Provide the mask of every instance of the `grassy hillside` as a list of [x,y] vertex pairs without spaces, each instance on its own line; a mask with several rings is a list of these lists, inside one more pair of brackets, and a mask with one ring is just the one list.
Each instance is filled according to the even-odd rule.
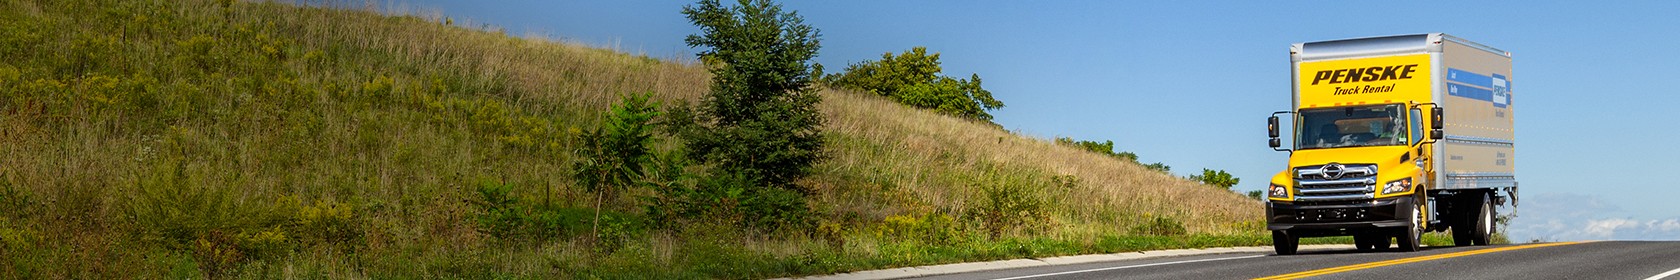
[[[664,104],[698,99],[710,76],[698,65],[454,26],[450,19],[233,1],[0,1],[0,155],[0,274],[12,278],[281,278],[506,277],[758,278],[961,261],[1182,247],[1263,244],[1259,202],[1108,157],[901,105],[880,97],[836,91],[823,91],[831,158],[800,184],[810,186],[818,225],[805,232],[760,233],[697,220],[671,228],[648,225],[633,194],[619,198],[607,214],[611,244],[586,237],[593,196],[575,187],[568,174],[575,134],[597,125],[600,113],[623,94],[649,91]],[[543,222],[533,234],[515,237],[497,234],[496,208]]]

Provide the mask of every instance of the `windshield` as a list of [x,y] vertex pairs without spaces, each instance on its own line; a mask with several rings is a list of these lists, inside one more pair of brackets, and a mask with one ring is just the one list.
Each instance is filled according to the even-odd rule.
[[1408,145],[1406,134],[1408,128],[1405,116],[1405,108],[1398,104],[1300,110],[1296,141],[1298,150],[1328,148],[1369,146]]

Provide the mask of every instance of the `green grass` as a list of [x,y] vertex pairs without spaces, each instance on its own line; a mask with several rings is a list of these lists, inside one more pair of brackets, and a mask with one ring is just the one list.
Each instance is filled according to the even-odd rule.
[[[695,100],[706,92],[708,73],[687,60],[670,61],[453,25],[454,20],[430,16],[233,1],[21,1],[0,2],[0,117],[0,209],[0,278],[763,278],[954,262],[1175,248],[1266,245],[1260,203],[1231,192],[1163,174],[1129,162],[1012,133],[993,126],[906,107],[881,97],[830,90],[823,93],[831,158],[801,183],[815,190],[809,197],[818,226],[808,231],[765,233],[734,228],[724,222],[686,221],[677,225],[652,225],[638,207],[648,190],[633,190],[608,204],[605,240],[585,237],[583,212],[593,212],[592,195],[575,186],[568,175],[575,135],[599,124],[599,114],[622,94],[651,91],[662,104]],[[506,188],[505,208],[490,208],[484,186]],[[676,143],[666,138],[657,146],[666,150]]]

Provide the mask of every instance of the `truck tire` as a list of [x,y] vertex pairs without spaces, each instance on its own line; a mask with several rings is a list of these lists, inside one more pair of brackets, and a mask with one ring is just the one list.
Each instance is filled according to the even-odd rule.
[[1489,196],[1483,195],[1474,212],[1470,212],[1474,217],[1468,220],[1472,223],[1470,228],[1474,230],[1470,235],[1470,240],[1473,245],[1489,245],[1492,237],[1494,228],[1493,213],[1494,209]]
[[1421,215],[1421,211],[1414,205],[1408,205],[1407,215],[1411,217],[1411,223],[1396,234],[1396,242],[1398,246],[1397,250],[1404,252],[1414,252],[1420,250],[1420,237],[1423,225]]
[[1298,248],[1298,237],[1292,236],[1281,230],[1272,231],[1272,236],[1275,252],[1276,250],[1277,255],[1292,255],[1296,253]]

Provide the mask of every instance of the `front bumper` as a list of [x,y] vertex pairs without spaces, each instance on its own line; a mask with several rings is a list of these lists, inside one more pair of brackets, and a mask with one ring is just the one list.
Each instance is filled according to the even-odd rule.
[[1363,203],[1335,205],[1300,205],[1288,202],[1267,202],[1268,230],[1282,230],[1296,236],[1308,237],[1323,236],[1340,236],[1368,232],[1386,231],[1392,228],[1404,228],[1411,225],[1411,220],[1404,216],[1407,210],[1416,205],[1411,197],[1378,199]]

